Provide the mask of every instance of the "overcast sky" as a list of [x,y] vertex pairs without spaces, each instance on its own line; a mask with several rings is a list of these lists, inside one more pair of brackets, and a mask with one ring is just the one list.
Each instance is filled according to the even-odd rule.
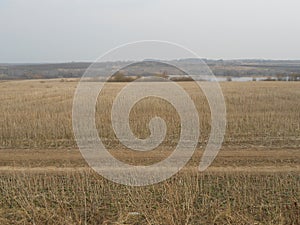
[[245,58],[286,59],[300,59],[300,16],[299,12],[300,6],[300,0],[161,0],[0,0],[0,62],[43,62],[92,61],[108,50],[121,44],[144,39],[157,39],[179,43],[195,51],[203,58],[224,59]]

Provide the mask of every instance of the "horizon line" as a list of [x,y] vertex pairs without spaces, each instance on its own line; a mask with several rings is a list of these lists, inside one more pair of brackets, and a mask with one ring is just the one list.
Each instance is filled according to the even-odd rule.
[[[122,62],[132,62],[157,60],[158,61],[172,61],[176,60],[181,61],[179,60],[197,59],[209,61],[248,61],[246,60],[253,61],[300,61],[300,59],[285,59],[259,58],[230,58],[225,59],[221,58],[198,58],[194,57],[196,58],[188,58],[168,59],[145,59],[139,60],[135,59],[129,60],[104,61],[100,63]],[[0,65],[10,64],[13,65],[27,65],[48,64],[60,64],[81,63],[95,63],[98,61],[92,60],[80,60],[76,61],[73,60],[69,61],[48,61],[30,62],[26,61],[20,62],[0,62]]]

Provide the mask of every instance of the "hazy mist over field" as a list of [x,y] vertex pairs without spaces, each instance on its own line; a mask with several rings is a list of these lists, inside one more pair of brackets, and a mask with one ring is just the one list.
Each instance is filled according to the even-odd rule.
[[[300,59],[300,48],[299,43],[300,33],[298,12],[300,5],[298,0],[274,1],[269,0],[265,1],[254,0],[250,1],[230,0],[226,1],[218,0],[203,1],[191,0],[160,0],[147,1],[129,0],[125,1],[119,0],[74,0],[46,0],[42,1],[36,0],[0,0],[0,62],[5,63],[28,62],[26,63],[40,62],[92,61],[108,50],[123,43],[145,39],[160,39],[179,43],[195,51],[203,58],[223,59],[242,58],[293,59]],[[168,56],[172,59],[172,53]]]

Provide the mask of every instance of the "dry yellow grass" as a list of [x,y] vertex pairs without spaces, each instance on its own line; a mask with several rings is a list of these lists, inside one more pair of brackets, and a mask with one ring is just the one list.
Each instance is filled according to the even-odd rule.
[[[195,154],[185,169],[167,181],[151,186],[141,188],[121,186],[106,180],[88,169],[76,146],[72,130],[72,101],[77,82],[60,82],[60,80],[36,80],[32,81],[12,81],[0,83],[0,149],[0,224],[291,224],[300,225],[300,122],[300,83],[284,82],[259,82],[239,83],[229,82],[221,84],[227,106],[227,121],[228,125],[224,144],[218,156],[207,172],[199,173],[195,170],[207,140],[210,128],[209,118],[210,112],[205,98],[194,84],[187,82],[180,83],[190,94],[195,102],[200,116],[201,137]],[[126,83],[108,83],[97,106],[96,120],[100,135],[115,156],[126,162],[134,164],[150,164],[168,156],[176,144],[179,136],[179,117],[170,104],[158,99],[146,99],[138,104],[131,113],[132,118],[131,127],[136,135],[142,137],[149,135],[147,124],[152,115],[158,115],[165,119],[169,129],[165,140],[159,148],[147,154],[136,154],[120,145],[112,130],[110,122],[110,107],[115,95]]]
[[[76,144],[73,137],[72,124],[72,101],[77,82],[61,82],[57,80],[50,80],[44,81],[37,80],[33,81],[13,81],[0,83],[0,109],[1,113],[0,124],[0,138],[1,148],[75,148]],[[227,121],[228,125],[224,145],[229,146],[238,146],[239,148],[256,146],[275,147],[299,147],[300,139],[300,106],[299,102],[300,94],[300,82],[249,82],[241,83],[227,82],[221,84],[227,107]],[[132,127],[134,132],[143,137],[150,133],[146,125],[149,119],[155,114],[165,118],[168,126],[168,134],[165,141],[170,144],[177,141],[179,129],[178,116],[173,108],[161,100],[152,98],[139,102],[130,115],[135,118]],[[115,95],[126,83],[109,83],[100,98],[97,116],[98,127],[104,137],[108,140],[107,144],[114,144],[115,140],[109,117],[110,107]],[[195,102],[200,115],[201,133],[200,144],[206,142],[210,129],[209,122],[210,112],[205,98],[195,85],[188,82],[181,84],[190,94]]]
[[262,174],[250,173],[233,173],[227,174],[223,172],[201,174],[193,172],[182,172],[162,183],[142,188],[137,188],[118,185],[106,180],[91,172],[86,171],[76,172],[65,171],[64,173],[47,173],[13,172],[8,175],[3,173],[0,178],[1,199],[0,206],[0,224],[7,224],[181,224],[290,224],[299,225],[299,178],[299,174],[293,173]]

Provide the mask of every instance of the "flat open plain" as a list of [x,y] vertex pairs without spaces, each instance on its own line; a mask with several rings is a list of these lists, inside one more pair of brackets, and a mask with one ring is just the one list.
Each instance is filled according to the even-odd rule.
[[[186,167],[174,177],[155,185],[146,187],[128,187],[113,183],[101,177],[90,169],[77,148],[72,129],[72,103],[74,93],[78,80],[44,80],[9,81],[0,83],[0,214],[0,224],[173,224],[300,224],[300,82],[225,82],[221,83],[227,108],[227,129],[223,145],[217,157],[208,170],[202,173],[196,170],[209,135],[210,127],[210,111],[204,95],[195,84],[188,82],[179,83],[190,95],[195,102],[200,118],[200,136],[198,145],[194,155]],[[100,95],[97,106],[96,121],[99,135],[113,156],[125,162],[136,165],[148,165],[159,161],[170,155],[178,140],[180,133],[179,118],[174,108],[162,100],[154,98],[144,99],[132,109],[130,124],[134,134],[142,139],[150,135],[147,123],[155,115],[162,117],[168,126],[167,135],[161,146],[151,152],[138,153],[126,148],[119,143],[111,127],[110,111],[113,100],[116,95],[127,83],[109,83]]]

